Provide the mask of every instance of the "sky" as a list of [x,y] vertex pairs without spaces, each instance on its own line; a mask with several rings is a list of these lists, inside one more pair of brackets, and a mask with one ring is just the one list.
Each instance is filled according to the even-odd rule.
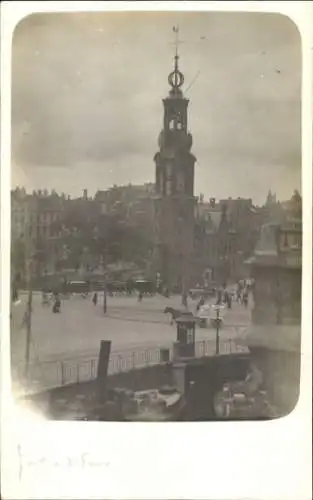
[[270,187],[280,199],[289,199],[295,188],[300,188],[301,166],[300,96],[301,80],[301,41],[297,28],[289,18],[274,14],[200,12],[196,13],[127,12],[111,13],[87,13],[37,14],[25,18],[15,29],[12,45],[12,185],[24,186],[28,190],[48,188],[72,195],[81,195],[85,187],[92,196],[98,189],[106,189],[115,184],[154,182],[155,170],[153,158],[158,149],[158,136],[162,128],[163,114],[162,98],[168,95],[169,87],[167,78],[173,66],[174,44],[173,26],[179,24],[180,68],[185,77],[185,95],[189,100],[189,128],[193,136],[193,153],[197,159],[195,171],[195,195],[203,193],[206,198],[249,197],[257,204],[263,203]]

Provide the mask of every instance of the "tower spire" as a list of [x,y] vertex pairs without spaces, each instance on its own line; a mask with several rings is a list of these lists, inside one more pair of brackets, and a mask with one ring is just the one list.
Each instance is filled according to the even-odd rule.
[[179,27],[178,25],[173,27],[173,31],[175,35],[174,46],[175,44],[174,66],[174,71],[173,71],[169,74],[168,81],[172,88],[171,92],[176,94],[180,94],[181,93],[180,88],[183,84],[184,82],[184,78],[183,74],[179,71],[178,62],[179,58],[178,49],[179,44],[183,42],[179,40]]
[[179,39],[179,27],[178,25],[173,27],[173,31],[175,34],[175,42],[174,40],[175,48],[175,61],[179,58],[178,51],[178,46],[180,42]]
[[186,305],[187,290],[191,287],[189,274],[192,263],[195,225],[194,216],[195,209],[194,186],[194,167],[196,159],[191,152],[192,142],[192,136],[188,131],[188,99],[184,98],[181,89],[185,79],[179,68],[179,59],[178,46],[180,42],[178,35],[180,29],[176,26],[172,28],[174,36],[171,45],[174,45],[172,69],[168,77],[170,88],[169,95],[162,100],[164,108],[163,123],[163,128],[159,136],[159,149],[154,158],[156,169],[155,225],[154,266],[155,270],[160,272],[162,279],[169,289],[173,286],[181,288],[183,304]]

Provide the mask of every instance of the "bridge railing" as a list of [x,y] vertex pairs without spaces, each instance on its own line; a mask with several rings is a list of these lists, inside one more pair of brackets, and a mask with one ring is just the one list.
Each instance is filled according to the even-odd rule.
[[[31,364],[29,370],[30,392],[35,392],[46,389],[63,386],[75,383],[87,382],[96,379],[98,366],[98,356],[90,357],[79,360],[69,359],[65,360],[49,361],[41,363],[39,362]],[[162,348],[157,347],[151,348],[139,348],[127,351],[113,352],[110,357],[108,369],[108,374],[112,375],[162,363]],[[210,339],[195,342],[195,358],[200,358],[215,355],[215,339]],[[220,354],[228,354],[248,351],[248,349],[239,345],[235,339],[223,339],[220,343]],[[23,383],[23,366],[13,370],[12,376]],[[173,350],[171,346],[168,346],[163,349],[168,349],[169,361],[173,361]]]

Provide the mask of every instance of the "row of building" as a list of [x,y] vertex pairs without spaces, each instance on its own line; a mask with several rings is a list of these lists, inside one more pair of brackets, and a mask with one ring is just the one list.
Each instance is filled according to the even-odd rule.
[[[85,220],[88,227],[94,231],[95,237],[100,238],[108,217],[112,216],[137,232],[152,248],[155,236],[155,185],[151,183],[140,185],[115,186],[107,190],[97,191],[94,197],[89,197],[85,189],[81,197],[73,198],[51,191],[35,191],[29,195],[24,189],[16,188],[11,192],[11,216],[12,250],[22,244],[36,256],[37,263],[43,263],[37,273],[54,272],[63,266],[72,267],[66,258],[67,249],[64,244],[66,231],[73,231],[81,229],[74,222]],[[211,279],[218,281],[236,280],[244,276],[246,269],[244,263],[251,255],[259,236],[261,226],[267,222],[281,222],[286,219],[287,203],[282,204],[275,201],[270,193],[263,207],[255,207],[251,199],[233,198],[218,200],[212,198],[206,203],[202,194],[196,201],[194,210],[195,228],[193,265],[195,277],[199,280],[205,271],[209,272]],[[96,267],[102,258],[100,253],[89,258],[90,267]],[[21,257],[18,271],[23,273],[23,262]],[[85,255],[88,254],[88,235],[86,235],[86,244]],[[79,264],[84,265],[83,251]],[[147,255],[147,261],[151,262],[151,255]]]

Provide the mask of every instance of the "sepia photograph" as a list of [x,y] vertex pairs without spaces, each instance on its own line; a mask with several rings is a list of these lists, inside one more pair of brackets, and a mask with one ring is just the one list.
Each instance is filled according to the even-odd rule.
[[301,102],[302,68],[300,31],[290,18],[275,13],[221,12],[123,12],[39,13],[23,18],[15,28],[12,41],[12,80],[10,329],[12,393],[17,405],[31,407],[51,421],[177,422],[252,421],[276,419],[290,414],[297,405],[300,388],[301,346],[302,220],[301,157]]

